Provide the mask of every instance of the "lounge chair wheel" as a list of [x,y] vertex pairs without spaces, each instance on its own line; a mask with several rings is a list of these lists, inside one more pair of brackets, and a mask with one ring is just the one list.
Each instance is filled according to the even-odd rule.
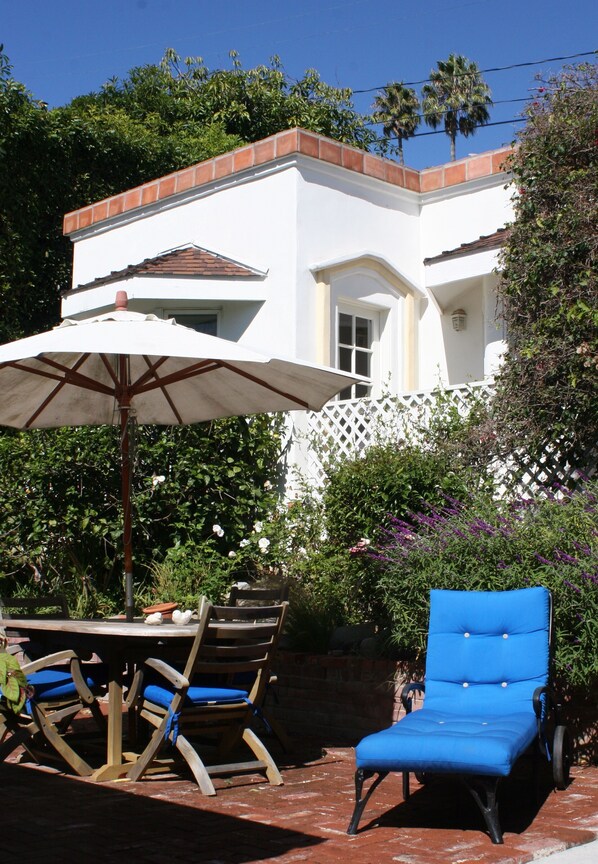
[[562,790],[566,788],[569,781],[572,752],[571,738],[566,726],[558,725],[555,730],[553,745],[553,778],[555,786],[558,790]]

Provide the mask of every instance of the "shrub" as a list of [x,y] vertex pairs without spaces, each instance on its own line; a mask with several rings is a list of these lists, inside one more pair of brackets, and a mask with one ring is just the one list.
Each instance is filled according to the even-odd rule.
[[[47,593],[55,589],[66,593],[74,609],[82,598],[93,607],[94,597],[104,606],[109,597],[117,609],[122,605],[122,528],[118,430],[112,426],[32,431],[23,434],[7,430],[0,433],[0,493],[4,509],[0,548],[0,590],[10,594],[24,584]],[[243,536],[246,525],[266,519],[277,508],[280,446],[280,418],[260,415],[248,419],[230,418],[209,423],[165,428],[146,426],[138,427],[134,440],[133,507],[134,549],[136,584],[142,582],[149,565],[165,560],[169,550],[197,546],[201,553],[207,540],[223,557]],[[222,525],[223,537],[214,536],[213,524]]]
[[380,586],[392,625],[394,640],[402,650],[417,655],[424,653],[428,622],[430,588],[469,590],[503,590],[544,584],[553,594],[556,638],[556,673],[571,685],[590,684],[598,679],[598,659],[595,648],[598,643],[598,487],[594,481],[575,493],[566,490],[509,503],[495,500],[480,494],[462,503],[448,499],[442,507],[411,514],[409,521],[396,519],[374,555],[380,569]]
[[384,528],[390,526],[389,513],[401,518],[425,501],[440,505],[444,494],[459,495],[464,493],[466,486],[464,475],[453,470],[450,460],[442,453],[427,452],[403,442],[392,442],[373,446],[353,459],[346,459],[330,473],[324,495],[326,528],[330,542],[335,546],[354,548],[361,538],[376,540]]

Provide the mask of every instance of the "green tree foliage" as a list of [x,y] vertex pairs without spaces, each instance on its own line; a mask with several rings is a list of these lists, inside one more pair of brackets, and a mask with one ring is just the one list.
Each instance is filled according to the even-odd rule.
[[404,164],[403,142],[414,135],[420,123],[420,118],[418,112],[420,108],[419,100],[414,90],[405,86],[402,82],[394,82],[387,85],[374,101],[374,119],[383,123],[383,134],[389,139],[394,136],[397,142],[397,148],[400,164]]
[[[118,432],[116,426],[22,432],[5,431],[0,437],[0,499],[4,502],[0,539],[0,592],[13,593],[29,583],[41,582],[41,588],[67,590],[76,608],[84,596],[93,609],[94,597],[112,597],[115,603],[123,603],[119,577],[122,570],[122,524]],[[179,562],[186,555],[180,550],[202,548],[206,554],[223,559],[230,548],[235,548],[257,520],[266,520],[276,506],[280,448],[280,419],[260,415],[247,420],[235,417],[207,424],[162,428],[150,426],[138,427],[134,448],[133,505],[134,521],[134,553],[137,583],[142,582],[149,566],[177,553]],[[235,570],[222,567],[233,581]]]
[[483,80],[477,64],[461,55],[450,54],[446,61],[438,61],[437,68],[430,73],[430,83],[422,87],[422,103],[425,123],[435,129],[442,124],[450,140],[451,160],[456,159],[456,138],[458,134],[468,137],[474,134],[477,127],[489,122],[488,106],[492,104],[490,89]]
[[515,217],[502,257],[503,272],[499,287],[508,331],[509,351],[497,384],[495,412],[502,444],[509,449],[524,447],[536,454],[547,446],[561,453],[562,461],[589,460],[598,440],[598,315],[597,290],[598,210],[598,66],[584,65],[563,71],[538,88],[538,95],[527,108],[527,122],[510,162],[516,189],[514,197]]
[[374,142],[375,136],[365,124],[367,118],[356,112],[351,101],[351,90],[332,87],[324,82],[314,69],[307,70],[301,79],[294,81],[287,75],[278,57],[273,57],[269,65],[259,65],[252,69],[244,70],[236,52],[231,52],[232,68],[210,71],[200,57],[182,59],[171,49],[166,52],[161,64],[134,68],[124,80],[112,80],[98,93],[75,100],[75,108],[94,104],[121,108],[129,115],[145,122],[152,121],[162,130],[195,130],[217,123],[229,135],[237,136],[244,142],[256,141],[288,128],[301,127],[365,149]]
[[229,136],[215,125],[185,136],[159,134],[155,117],[144,121],[128,114],[121,108],[90,103],[78,108],[71,106],[48,111],[44,104],[33,99],[23,86],[13,79],[8,61],[0,53],[0,288],[4,311],[0,325],[0,342],[48,328],[59,320],[60,292],[70,287],[72,245],[62,234],[63,213],[116,193],[190,163],[226,150],[241,143],[239,137]]
[[380,94],[374,99],[375,120],[382,122],[382,129],[385,137],[389,139],[394,136],[397,140],[396,147],[401,165],[406,164],[403,152],[403,142],[414,135],[420,123],[420,118],[418,112],[420,107],[416,92],[411,87],[407,87],[401,82],[395,82],[388,84]]

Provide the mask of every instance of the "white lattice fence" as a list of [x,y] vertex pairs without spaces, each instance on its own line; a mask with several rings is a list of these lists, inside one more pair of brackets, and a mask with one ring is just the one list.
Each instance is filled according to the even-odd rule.
[[[306,479],[316,487],[321,487],[325,478],[325,462],[357,454],[372,445],[391,438],[417,440],[418,431],[427,421],[433,408],[438,402],[439,390],[372,399],[366,398],[328,403],[320,412],[301,412],[296,414],[293,420],[291,465],[295,465]],[[467,414],[473,397],[489,399],[493,392],[492,384],[485,381],[454,387],[449,387],[442,391],[442,396],[457,406],[460,413]]]
[[[493,394],[492,382],[483,381],[438,390],[372,399],[366,398],[328,403],[320,412],[295,412],[290,433],[290,449],[289,468],[296,467],[301,475],[315,489],[321,488],[326,478],[325,464],[363,451],[373,444],[391,439],[417,441],[440,397],[457,406],[459,413],[466,416],[474,400],[489,400]],[[518,453],[505,462],[492,465],[500,488],[528,494],[559,483],[569,486],[579,477],[579,465],[585,473],[594,474],[598,452],[579,454],[577,458],[567,460],[554,448],[549,448],[535,462],[524,453]],[[289,490],[292,494],[292,479]]]

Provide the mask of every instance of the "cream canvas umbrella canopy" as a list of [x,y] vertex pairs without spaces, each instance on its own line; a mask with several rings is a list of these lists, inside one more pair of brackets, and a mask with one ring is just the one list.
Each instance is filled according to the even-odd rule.
[[0,346],[0,424],[21,429],[110,424],[121,425],[123,540],[127,618],[133,618],[133,558],[130,487],[129,422],[133,417],[137,423],[168,425],[196,423],[222,417],[302,409],[319,410],[336,393],[358,380],[349,375],[311,364],[261,354],[230,341],[200,333],[169,320],[127,310],[127,293],[118,291],[115,311],[83,320],[65,320],[53,330]]

